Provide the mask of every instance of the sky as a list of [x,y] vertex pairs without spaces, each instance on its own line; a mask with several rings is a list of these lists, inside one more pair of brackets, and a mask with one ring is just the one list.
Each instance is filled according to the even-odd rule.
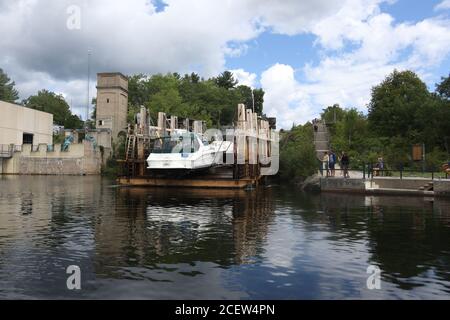
[[433,92],[435,84],[450,73],[450,0],[188,0],[132,0],[122,1],[100,0],[0,0],[0,66],[15,82],[22,100],[42,89],[47,89],[63,95],[75,114],[85,117],[87,101],[88,73],[88,52],[90,52],[90,99],[96,96],[95,79],[98,72],[121,72],[127,75],[138,73],[152,74],[172,72],[185,73],[196,72],[205,78],[217,75],[226,70],[231,70],[240,83],[266,90],[264,112],[269,116],[277,118],[279,128],[289,128],[294,124],[302,124],[318,116],[323,109],[336,103],[346,108],[355,108],[366,113],[372,87],[378,84],[395,69],[415,71]]

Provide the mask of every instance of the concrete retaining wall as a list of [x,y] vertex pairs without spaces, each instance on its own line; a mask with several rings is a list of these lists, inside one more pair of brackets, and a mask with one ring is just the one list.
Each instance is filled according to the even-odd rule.
[[450,180],[434,180],[434,191],[419,190],[419,188],[425,185],[433,180],[416,178],[414,179],[410,178],[401,180],[392,178],[377,178],[372,180],[332,178],[321,178],[320,183],[321,190],[325,192],[344,192],[355,193],[378,194],[403,195],[422,196],[450,196]]
[[434,183],[434,191],[436,195],[443,196],[450,196],[450,181],[448,180],[435,180]]
[[102,156],[98,147],[94,149],[92,143],[85,140],[82,144],[76,144],[70,145],[68,151],[61,151],[61,145],[55,145],[54,151],[47,151],[47,145],[40,145],[38,151],[31,151],[31,145],[24,145],[22,152],[18,152],[14,153],[13,157],[9,159],[3,159],[2,172],[4,174],[35,175],[96,175],[101,173]]
[[373,187],[383,188],[400,189],[406,189],[419,190],[419,188],[425,186],[427,183],[432,181],[431,179],[415,178],[405,178],[401,179],[397,178],[374,178],[372,181]]
[[322,191],[342,191],[365,192],[365,181],[361,179],[344,179],[336,178],[338,179],[330,178],[321,178],[320,185]]

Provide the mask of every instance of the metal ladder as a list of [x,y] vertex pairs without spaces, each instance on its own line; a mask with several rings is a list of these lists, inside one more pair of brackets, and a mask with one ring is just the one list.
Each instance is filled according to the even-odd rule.
[[127,146],[126,157],[126,161],[128,161],[135,158],[135,152],[136,140],[136,136],[134,135],[128,135],[127,140]]

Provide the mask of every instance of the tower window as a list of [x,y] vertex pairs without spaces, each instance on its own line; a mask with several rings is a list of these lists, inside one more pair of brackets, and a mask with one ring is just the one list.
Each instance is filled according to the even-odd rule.
[[110,101],[109,97],[108,99],[107,97],[107,103],[111,102]]

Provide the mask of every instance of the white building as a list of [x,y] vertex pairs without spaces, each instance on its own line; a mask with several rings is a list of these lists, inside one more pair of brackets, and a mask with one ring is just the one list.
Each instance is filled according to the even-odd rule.
[[53,115],[48,113],[28,108],[18,105],[2,101],[0,101],[0,145],[8,145],[12,144],[16,145],[29,144],[35,145],[44,144],[50,145],[53,144]]

